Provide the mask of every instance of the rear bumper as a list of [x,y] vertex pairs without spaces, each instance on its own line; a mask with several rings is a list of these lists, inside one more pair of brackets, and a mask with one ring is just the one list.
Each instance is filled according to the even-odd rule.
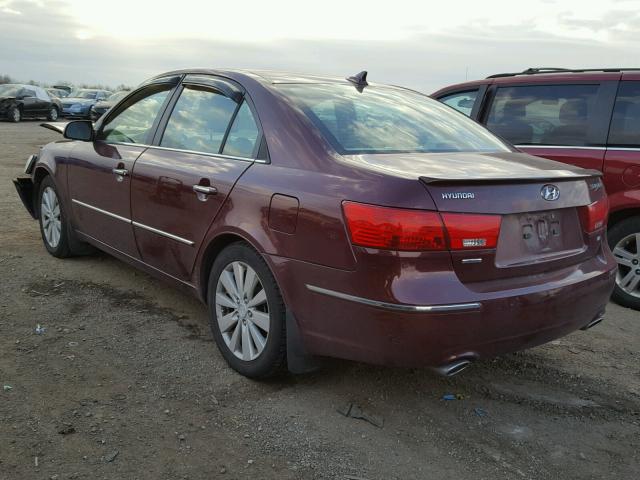
[[[420,304],[399,304],[393,301],[372,299],[348,290],[357,284],[355,272],[344,272],[276,257],[270,259],[279,280],[285,287],[285,297],[297,320],[306,349],[312,354],[349,359],[369,363],[411,367],[440,366],[460,357],[486,358],[539,345],[586,326],[603,313],[614,285],[616,265],[609,251],[605,249],[600,254],[582,263],[551,274],[545,279],[537,277],[535,285],[482,293],[470,290],[460,283],[456,290],[440,277],[441,288],[448,288],[447,294],[442,293],[443,298],[451,299],[453,289],[458,297],[455,302]],[[429,274],[421,276],[425,291],[431,289]],[[403,285],[390,285],[389,290],[397,294]]]

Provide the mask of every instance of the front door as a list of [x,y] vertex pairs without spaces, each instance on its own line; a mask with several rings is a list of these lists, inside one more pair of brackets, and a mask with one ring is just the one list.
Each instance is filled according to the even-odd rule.
[[106,119],[93,142],[77,142],[69,155],[68,184],[76,226],[79,231],[112,248],[131,257],[139,258],[132,227],[130,201],[131,176],[136,160],[145,150],[154,132],[154,127],[171,90],[171,86],[166,85],[158,86],[145,87]]
[[42,106],[41,101],[37,98],[36,93],[34,89],[25,87],[20,93],[23,104],[22,113],[24,117],[30,117],[37,116],[41,112]]
[[237,180],[252,163],[257,149],[259,130],[249,106],[240,96],[234,95],[226,88],[221,90],[210,85],[190,83],[188,76],[157,145],[146,150],[135,164],[132,179],[132,216],[135,235],[143,261],[183,281],[189,281],[197,253],[208,230]]

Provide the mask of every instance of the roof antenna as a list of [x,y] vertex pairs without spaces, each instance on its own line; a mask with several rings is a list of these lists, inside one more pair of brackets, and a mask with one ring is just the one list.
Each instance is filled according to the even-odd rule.
[[359,92],[363,91],[364,87],[368,86],[367,77],[367,71],[362,71],[357,74],[346,78],[348,81],[354,84]]

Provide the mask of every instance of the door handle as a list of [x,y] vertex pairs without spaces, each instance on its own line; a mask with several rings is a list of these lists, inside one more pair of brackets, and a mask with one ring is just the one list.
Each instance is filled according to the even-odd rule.
[[112,168],[112,173],[117,175],[120,176],[127,176],[129,172],[128,171],[127,169],[121,168],[114,168],[113,170]]
[[217,194],[217,190],[216,188],[211,186],[193,185],[193,191],[204,195],[213,195]]

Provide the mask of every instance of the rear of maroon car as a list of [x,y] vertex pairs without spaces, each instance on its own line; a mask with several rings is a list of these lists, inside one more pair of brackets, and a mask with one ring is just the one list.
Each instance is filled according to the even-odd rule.
[[[409,106],[397,108],[399,94],[368,87],[356,94],[345,90],[330,109],[326,104],[331,88],[325,86],[318,102],[309,93],[288,92],[340,153],[342,161],[355,169],[359,176],[375,175],[381,188],[398,190],[394,204],[380,204],[380,196],[356,191],[342,202],[342,212],[355,260],[355,270],[348,271],[280,258],[276,269],[284,264],[291,277],[305,281],[288,300],[302,327],[306,344],[313,353],[383,364],[407,366],[437,366],[445,374],[454,374],[476,359],[535,346],[577,330],[589,328],[601,320],[613,286],[616,265],[605,241],[607,198],[598,173],[514,152],[481,127],[447,108],[425,98],[424,110],[435,123],[425,126],[426,132],[411,131],[410,148],[385,149],[394,139],[380,140],[384,148],[375,148],[381,133],[367,128],[367,116],[375,116],[375,124],[394,121],[395,131],[408,132],[412,129],[380,107],[386,96],[393,97],[393,106],[406,118],[422,99],[412,95]],[[356,114],[353,127],[345,119],[350,111]],[[332,115],[343,108],[342,118],[332,123]],[[421,195],[419,202],[403,201]],[[369,88],[371,104],[364,99]]]

